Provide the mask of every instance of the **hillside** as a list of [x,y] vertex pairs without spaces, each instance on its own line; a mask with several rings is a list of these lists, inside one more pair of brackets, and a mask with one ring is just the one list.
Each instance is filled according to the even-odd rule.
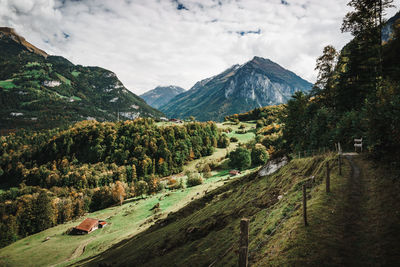
[[235,65],[221,73],[215,76],[201,81],[197,83],[189,90],[175,97],[168,103],[159,109],[170,117],[185,118],[189,116],[193,116],[198,120],[203,121],[212,120],[221,121],[225,116],[244,112],[259,107],[284,103],[297,91],[302,91],[306,92],[310,90],[313,85],[291,72],[283,68],[270,60],[258,57],[254,57],[252,60],[242,65]]
[[[393,213],[399,199],[397,192],[399,188],[399,182],[390,178],[394,174],[383,168],[377,168],[372,163],[361,158],[345,160],[342,176],[338,175],[337,160],[331,155],[324,155],[316,157],[294,160],[271,176],[259,176],[255,173],[229,183],[224,186],[206,194],[203,198],[195,201],[178,212],[171,214],[143,233],[120,243],[99,256],[76,264],[76,266],[99,266],[97,264],[117,266],[167,266],[236,266],[238,258],[239,221],[244,217],[250,218],[249,253],[249,265],[254,266],[340,266],[364,266],[378,263],[391,265],[399,261],[399,255],[396,251],[399,247],[399,215]],[[304,227],[302,219],[301,196],[301,186],[313,176],[315,182],[308,182],[308,201],[309,227]],[[331,193],[326,195],[324,179],[326,172],[325,164],[329,160],[331,167]],[[357,176],[355,167],[361,171]]]
[[142,98],[146,101],[147,104],[155,108],[159,108],[164,105],[168,103],[171,99],[177,95],[182,93],[185,91],[183,88],[176,86],[159,86],[154,89],[147,92],[139,96]]
[[62,57],[49,55],[28,42],[22,37],[15,33],[13,29],[2,27],[0,31],[0,121],[0,130],[5,131],[21,128],[27,128],[40,129],[66,125],[77,121],[95,119],[99,121],[117,121],[118,115],[122,119],[133,119],[139,117],[161,117],[162,113],[149,106],[140,98],[125,88],[113,72],[99,67],[84,67],[80,65],[75,65]]
[[[193,160],[212,155],[219,143],[228,138],[221,136],[215,123],[204,123],[192,122],[181,125],[159,126],[151,119],[140,118],[135,120],[115,123],[88,121],[79,122],[65,130],[56,129],[48,131],[34,132],[23,131],[7,136],[0,136],[0,218],[0,229],[8,229],[0,232],[0,248],[17,240],[83,215],[88,212],[103,209],[117,203],[125,198],[153,194],[164,189],[167,185],[161,182],[162,178],[171,175],[181,173],[185,165]],[[181,188],[179,180],[169,182],[169,186]]]

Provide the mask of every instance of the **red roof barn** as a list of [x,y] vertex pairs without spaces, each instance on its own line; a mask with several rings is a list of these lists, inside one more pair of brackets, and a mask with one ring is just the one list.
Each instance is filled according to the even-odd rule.
[[87,218],[77,226],[75,228],[79,233],[83,233],[86,234],[98,229],[98,228],[102,228],[106,226],[107,224],[107,222],[95,219],[89,218]]
[[239,170],[232,170],[228,173],[232,176],[235,176],[241,173],[240,172]]

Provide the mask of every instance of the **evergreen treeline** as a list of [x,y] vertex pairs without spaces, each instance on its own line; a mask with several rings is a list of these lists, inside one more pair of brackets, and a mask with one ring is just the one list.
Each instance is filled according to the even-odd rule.
[[215,123],[187,123],[181,126],[158,127],[152,119],[136,119],[138,120],[115,123],[101,123],[93,121],[86,121],[78,123],[66,130],[54,130],[41,133],[17,133],[0,139],[0,179],[2,186],[10,189],[0,194],[0,245],[4,246],[17,239],[43,230],[56,224],[65,222],[86,212],[101,209],[117,203],[126,195],[130,197],[156,192],[162,189],[158,178],[182,171],[185,162],[204,156],[211,155],[219,140],[220,136]]
[[390,7],[393,1],[377,1],[353,0],[348,3],[354,10],[346,15],[343,22],[342,31],[351,32],[355,38],[338,53],[332,46],[325,47],[322,56],[318,58],[316,68],[319,72],[318,80],[311,94],[296,93],[287,105],[283,121],[285,125],[283,133],[287,149],[294,151],[313,149],[340,142],[345,149],[353,149],[354,138],[363,138],[364,145],[375,155],[381,158],[399,162],[400,140],[400,60],[399,56],[400,38],[400,20],[396,21],[392,27],[393,31],[392,38],[387,42],[382,42],[381,34],[384,23],[383,17],[386,8]]

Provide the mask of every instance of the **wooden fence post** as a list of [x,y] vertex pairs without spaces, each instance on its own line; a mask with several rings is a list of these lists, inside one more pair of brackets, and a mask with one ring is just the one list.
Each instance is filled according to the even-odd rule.
[[239,253],[239,267],[247,267],[248,265],[248,253],[249,233],[249,219],[245,218],[242,218],[240,224],[240,234]]
[[341,155],[340,153],[338,157],[339,169],[339,175],[342,175],[342,166]]
[[307,226],[308,226],[307,217],[307,203],[306,188],[306,184],[304,184],[302,185],[303,195],[303,213],[304,225]]
[[330,175],[329,162],[326,162],[326,170],[327,174],[326,179],[326,192],[329,193],[330,193]]

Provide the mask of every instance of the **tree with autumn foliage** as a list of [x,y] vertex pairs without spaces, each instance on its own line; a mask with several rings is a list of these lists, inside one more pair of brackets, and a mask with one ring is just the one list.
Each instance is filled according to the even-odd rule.
[[119,203],[121,206],[123,202],[126,195],[123,183],[120,181],[116,181],[112,189],[112,196],[115,202],[119,202]]

